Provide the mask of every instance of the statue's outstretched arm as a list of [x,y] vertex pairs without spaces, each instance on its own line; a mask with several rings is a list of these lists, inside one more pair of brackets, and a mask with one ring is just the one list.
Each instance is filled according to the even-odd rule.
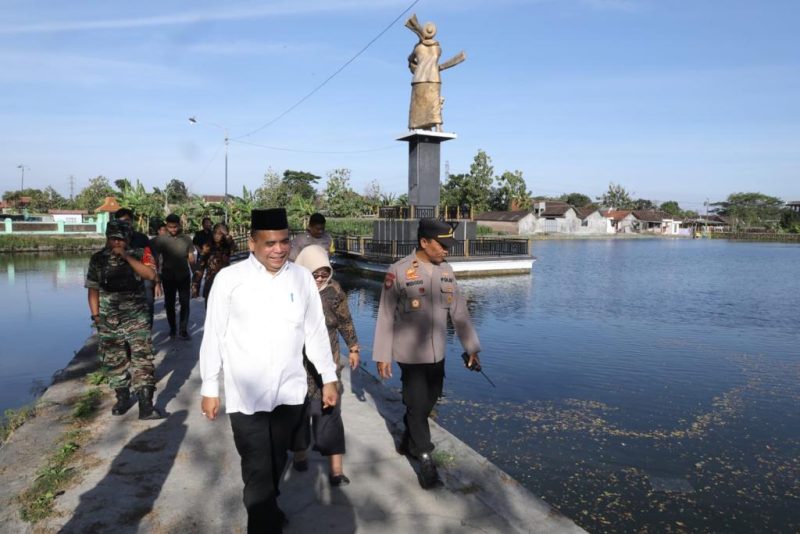
[[442,71],[457,65],[464,61],[466,59],[466,55],[464,51],[461,51],[460,53],[448,60],[444,62],[439,65],[439,70]]

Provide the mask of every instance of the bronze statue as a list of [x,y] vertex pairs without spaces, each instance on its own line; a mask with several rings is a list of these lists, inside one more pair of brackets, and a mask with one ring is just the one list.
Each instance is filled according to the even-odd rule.
[[414,13],[406,22],[405,26],[412,30],[419,37],[419,41],[408,59],[409,69],[413,75],[412,84],[412,91],[409,116],[409,129],[427,129],[442,132],[442,108],[444,100],[441,96],[441,82],[440,71],[454,66],[465,60],[466,56],[463,51],[443,63],[438,63],[441,53],[441,49],[438,42],[434,38],[436,34],[436,25],[430,21],[421,27]]

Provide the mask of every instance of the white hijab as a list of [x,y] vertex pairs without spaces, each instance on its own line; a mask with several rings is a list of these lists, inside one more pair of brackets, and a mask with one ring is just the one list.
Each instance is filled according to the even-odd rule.
[[322,247],[318,245],[309,245],[304,247],[295,259],[295,263],[307,269],[312,273],[317,270],[326,267],[330,270],[330,274],[323,284],[318,287],[320,292],[327,287],[332,277],[332,269],[329,258],[328,252]]

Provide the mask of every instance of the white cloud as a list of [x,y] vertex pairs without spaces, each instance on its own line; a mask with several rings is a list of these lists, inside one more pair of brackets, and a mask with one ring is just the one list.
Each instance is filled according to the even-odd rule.
[[135,28],[192,24],[213,21],[223,21],[248,20],[281,16],[292,16],[319,13],[342,12],[382,9],[407,5],[406,0],[352,0],[346,1],[316,0],[305,2],[295,1],[278,4],[207,9],[144,17],[113,19],[61,21],[5,25],[0,26],[0,34],[28,34]]

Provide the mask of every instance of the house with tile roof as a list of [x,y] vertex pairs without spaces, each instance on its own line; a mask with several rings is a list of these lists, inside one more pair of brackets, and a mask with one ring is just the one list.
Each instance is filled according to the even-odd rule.
[[675,218],[669,213],[658,210],[635,210],[631,212],[635,220],[633,224],[636,231],[643,233],[650,233],[670,235],[678,235],[680,229],[681,221]]
[[611,208],[611,209],[601,211],[601,215],[607,218],[614,233],[633,233],[635,230],[634,226],[635,218],[633,215],[631,210],[619,210]]
[[485,212],[475,216],[474,220],[480,225],[491,228],[494,232],[515,235],[534,234],[535,222],[535,217],[531,211],[527,210],[515,210],[513,211],[497,211]]
[[613,234],[615,230],[611,223],[610,219],[605,216],[601,213],[600,209],[594,206],[588,206],[580,208],[575,208],[576,213],[581,222],[577,232],[579,234],[590,234],[594,235]]

